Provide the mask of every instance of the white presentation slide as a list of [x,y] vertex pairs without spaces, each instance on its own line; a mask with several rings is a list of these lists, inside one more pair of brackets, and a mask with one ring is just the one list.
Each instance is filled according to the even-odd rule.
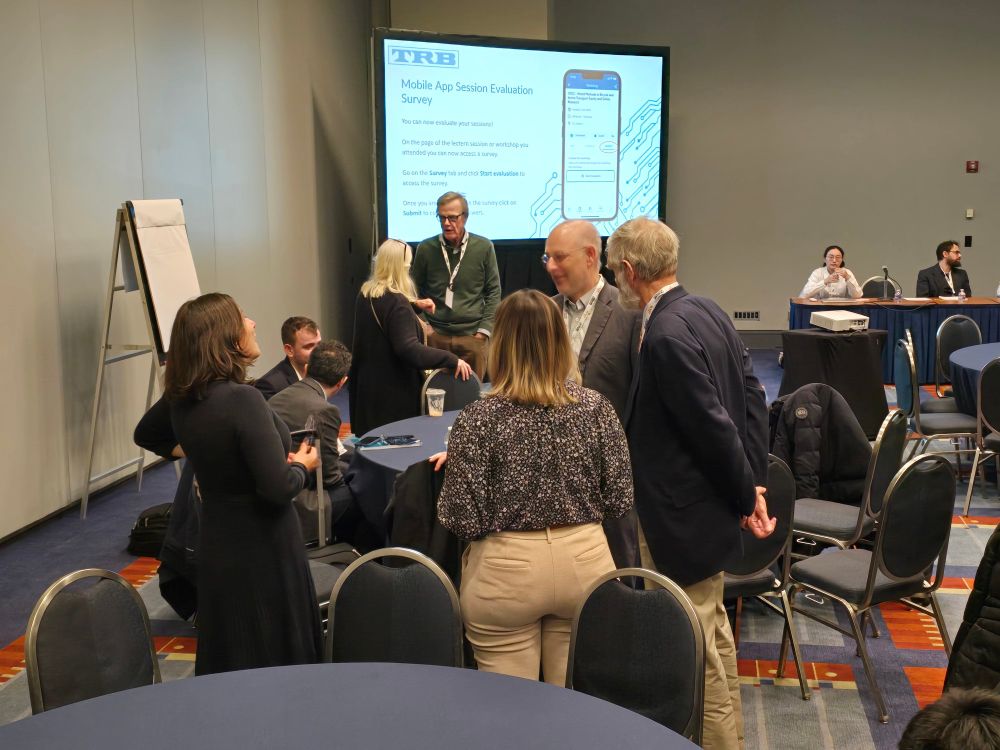
[[469,231],[495,239],[545,238],[554,226],[565,219],[590,219],[605,236],[631,217],[659,215],[664,58],[656,56],[532,50],[391,39],[383,39],[386,212],[388,235],[412,242],[440,232],[435,216],[437,197],[450,189],[465,194],[470,204]]

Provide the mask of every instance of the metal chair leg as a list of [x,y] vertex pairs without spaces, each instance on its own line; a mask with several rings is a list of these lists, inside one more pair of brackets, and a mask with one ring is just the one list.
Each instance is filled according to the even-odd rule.
[[929,595],[930,601],[930,605],[938,628],[941,634],[946,654],[950,659],[952,648],[952,643],[938,602],[935,593],[933,592]]
[[[980,460],[980,448],[977,446],[973,460],[967,492],[962,515],[968,516],[975,484],[975,473]],[[985,493],[985,470],[983,484]]]
[[873,638],[880,638],[880,632],[876,624],[875,619],[871,613],[871,610],[866,610],[863,615],[863,625],[862,629],[864,630],[864,624],[866,624],[870,627]]
[[783,589],[781,595],[785,625],[782,641],[782,658],[779,666],[778,677],[783,674],[782,668],[784,664],[784,655],[786,651],[786,640],[790,640],[795,664],[797,671],[803,700],[811,700],[811,691],[804,670],[804,662],[802,658],[792,617],[792,609],[786,593]]
[[868,681],[876,700],[879,713],[879,719],[881,723],[888,723],[888,712],[870,661],[865,643],[864,635],[861,630],[856,613],[850,608],[846,609],[853,630]]

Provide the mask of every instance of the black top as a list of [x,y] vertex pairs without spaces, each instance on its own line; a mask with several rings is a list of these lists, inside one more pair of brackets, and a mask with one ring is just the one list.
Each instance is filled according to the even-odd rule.
[[304,466],[285,462],[291,439],[285,424],[271,412],[259,391],[249,386],[221,380],[209,385],[205,399],[172,403],[170,411],[173,431],[194,469],[203,502],[197,583],[199,600],[196,675],[248,668],[317,662],[321,653],[321,633],[318,609],[299,523],[290,502],[307,482]]
[[419,400],[425,370],[439,368],[455,369],[458,359],[455,354],[423,345],[422,329],[409,301],[401,294],[388,292],[374,299],[359,294],[356,302],[352,365],[349,378],[351,427],[354,433],[360,435],[387,423],[418,416],[421,410]]
[[944,273],[936,262],[933,266],[919,271],[916,284],[916,297],[925,297],[956,296],[963,288],[967,296],[972,295],[969,279],[967,272],[960,268],[953,268],[951,272],[954,291],[949,287]]

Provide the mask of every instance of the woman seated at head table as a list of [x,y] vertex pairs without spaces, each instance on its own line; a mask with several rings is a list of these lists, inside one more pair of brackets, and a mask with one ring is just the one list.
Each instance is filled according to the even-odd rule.
[[292,502],[318,464],[316,450],[305,441],[295,454],[290,453],[291,439],[285,423],[272,413],[260,392],[247,382],[246,371],[260,354],[254,323],[227,294],[209,293],[181,305],[173,324],[165,373],[165,395],[141,420],[135,431],[135,442],[163,455],[186,456],[193,468],[201,506],[197,577],[198,605],[197,617],[198,637],[195,673],[199,675],[243,669],[311,663],[320,661],[322,632],[318,607],[301,530]]
[[469,364],[452,353],[424,345],[426,325],[418,318],[414,308],[434,312],[434,302],[429,299],[417,299],[415,287],[409,275],[413,252],[409,245],[397,239],[387,239],[378,247],[372,274],[362,286],[356,301],[352,361],[349,377],[349,405],[352,429],[358,436],[385,424],[421,415],[420,393],[426,370],[441,368],[454,370],[456,377],[466,380],[472,372]]
[[853,274],[844,264],[845,254],[842,248],[832,244],[824,252],[824,265],[811,273],[798,297],[819,299],[836,298],[860,298],[863,294],[862,289]]
[[488,396],[465,407],[455,421],[446,453],[431,458],[439,468],[447,456],[447,469],[437,508],[440,522],[462,539],[472,540],[462,559],[461,606],[466,631],[480,669],[536,680],[541,669],[545,682],[564,686],[572,618],[590,584],[615,567],[601,523],[605,516],[620,517],[634,505],[630,459],[624,431],[612,405],[601,394],[581,386],[566,327],[555,303],[536,290],[522,290],[507,297],[498,307],[488,367],[493,387]]

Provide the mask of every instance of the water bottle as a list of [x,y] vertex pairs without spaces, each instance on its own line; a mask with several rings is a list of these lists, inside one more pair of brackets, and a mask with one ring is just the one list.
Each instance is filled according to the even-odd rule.
[[895,290],[893,298],[894,302],[898,303],[902,301],[902,294],[901,290],[898,286]]
[[965,302],[967,297],[967,296],[963,287],[959,292],[958,297],[958,301],[961,302]]
[[997,290],[996,295],[999,299],[1000,297],[1000,286],[999,284]]

